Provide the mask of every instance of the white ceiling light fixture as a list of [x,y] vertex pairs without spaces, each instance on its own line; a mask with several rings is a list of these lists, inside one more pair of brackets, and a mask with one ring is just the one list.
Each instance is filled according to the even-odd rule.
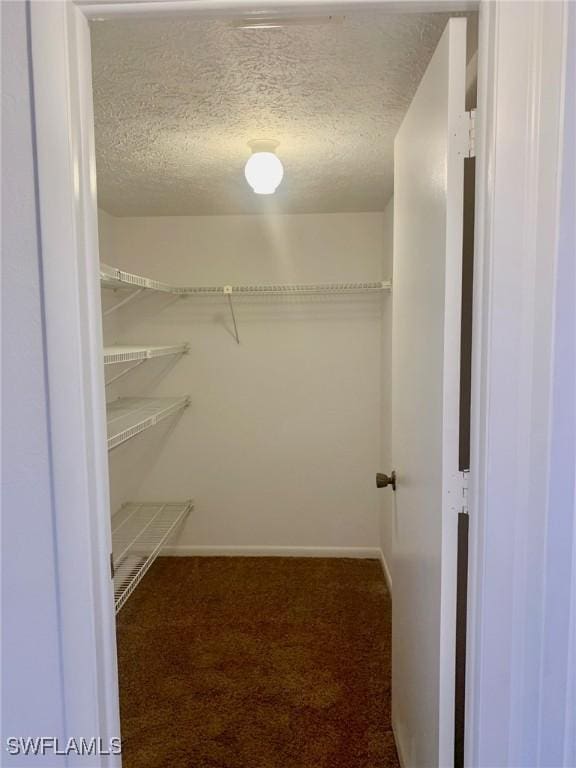
[[279,142],[272,140],[255,140],[248,143],[253,153],[246,162],[244,171],[246,180],[256,194],[265,195],[273,194],[283,179],[284,171],[283,166],[275,151]]

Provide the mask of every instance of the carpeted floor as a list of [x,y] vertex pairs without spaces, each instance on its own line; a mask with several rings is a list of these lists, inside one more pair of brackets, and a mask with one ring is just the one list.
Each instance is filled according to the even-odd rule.
[[270,558],[159,558],[118,616],[118,643],[124,768],[395,768],[399,766],[390,722],[390,676],[391,606],[379,562],[370,560]]

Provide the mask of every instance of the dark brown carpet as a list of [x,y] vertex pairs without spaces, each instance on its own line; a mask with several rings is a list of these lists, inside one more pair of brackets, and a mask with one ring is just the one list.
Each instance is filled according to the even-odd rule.
[[399,766],[390,723],[390,680],[391,606],[379,562],[368,560],[271,558],[159,558],[118,617],[118,640],[124,768],[395,768]]

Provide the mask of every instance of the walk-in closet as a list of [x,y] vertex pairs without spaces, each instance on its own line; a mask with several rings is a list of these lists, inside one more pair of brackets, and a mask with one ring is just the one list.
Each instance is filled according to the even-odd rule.
[[[473,13],[387,13],[377,10],[293,14],[120,16],[90,21],[91,36],[103,338],[102,365],[106,397],[113,572],[124,768],[367,768],[400,766],[396,742],[409,744],[407,713],[419,708],[409,676],[437,646],[452,610],[433,612],[426,589],[440,583],[439,566],[429,548],[453,533],[413,522],[423,498],[436,494],[434,473],[451,458],[426,432],[447,424],[446,412],[464,410],[458,388],[470,350],[458,336],[470,317],[466,259],[462,275],[462,243],[471,248],[470,230],[439,208],[452,200],[462,213],[466,192],[438,192],[460,177],[474,188],[467,161],[472,158],[476,20]],[[454,297],[458,327],[452,340],[444,316],[453,280],[425,246],[439,238],[458,253]],[[439,160],[428,161],[445,136],[455,136],[449,116],[456,93],[463,128],[454,160],[448,139]],[[426,468],[423,489],[411,480],[409,459]],[[428,623],[409,636],[403,633],[417,611]],[[452,369],[446,362],[451,343],[459,356]],[[430,138],[421,141],[414,131],[428,124]],[[429,214],[417,206],[439,194]],[[411,565],[415,551],[423,554],[415,576]],[[456,572],[448,602],[455,610]],[[457,386],[445,386],[447,369]]]

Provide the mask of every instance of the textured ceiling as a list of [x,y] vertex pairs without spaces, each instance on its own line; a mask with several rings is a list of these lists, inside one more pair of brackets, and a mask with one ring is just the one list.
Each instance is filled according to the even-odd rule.
[[[275,29],[242,30],[225,20],[117,20],[92,23],[93,65],[99,204],[116,216],[251,213],[278,210],[284,212],[382,211],[393,189],[393,139],[446,23],[446,14],[371,15],[355,14],[330,24],[304,24]],[[275,196],[255,196],[244,180],[243,167],[249,154],[248,140],[270,137],[280,142],[277,152],[285,167],[285,178]]]

